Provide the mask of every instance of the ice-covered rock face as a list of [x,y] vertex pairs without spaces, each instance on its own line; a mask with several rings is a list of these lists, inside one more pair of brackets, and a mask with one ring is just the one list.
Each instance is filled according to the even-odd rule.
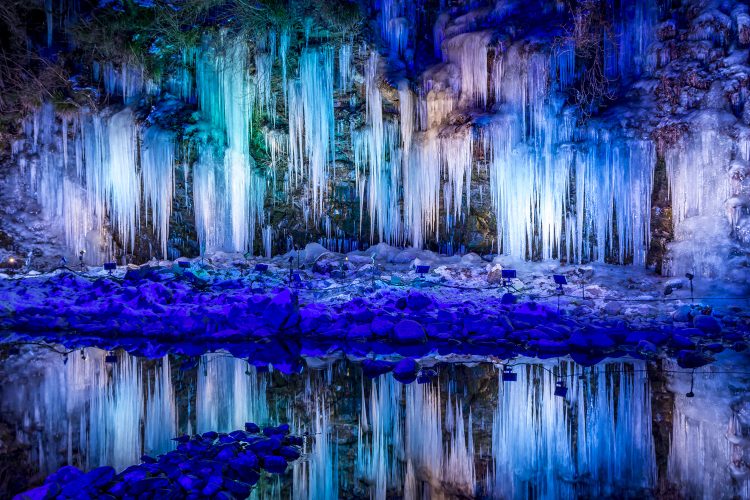
[[[195,45],[181,50],[182,63],[156,80],[142,66],[98,61],[91,70],[113,107],[99,111],[57,112],[49,102],[42,105],[24,124],[25,141],[14,141],[13,158],[45,216],[70,251],[84,250],[96,261],[135,253],[175,258],[180,251],[272,253],[324,237],[328,247],[352,240],[455,250],[467,245],[520,258],[631,263],[640,266],[663,257],[652,252],[652,202],[671,210],[674,240],[667,270],[721,276],[718,263],[732,258],[732,267],[741,267],[747,255],[748,179],[748,8],[730,3],[689,1],[663,11],[647,0],[564,2],[549,0],[483,3],[459,1],[426,10],[407,0],[366,1],[376,29],[331,36],[311,18],[258,33],[206,25]],[[724,217],[731,228],[726,238],[696,240],[699,221],[718,223]],[[670,195],[654,180],[665,164]]]

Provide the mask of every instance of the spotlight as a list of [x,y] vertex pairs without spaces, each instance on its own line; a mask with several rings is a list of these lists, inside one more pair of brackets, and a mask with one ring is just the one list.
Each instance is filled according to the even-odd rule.
[[512,368],[508,366],[507,366],[503,368],[502,377],[502,381],[505,382],[513,382],[517,381],[517,373],[513,372]]
[[118,362],[118,358],[116,354],[115,355],[113,351],[110,351],[105,357],[105,363],[112,364],[114,364]]
[[557,298],[557,312],[560,313],[560,297],[563,293],[563,286],[567,284],[567,278],[563,275],[553,275],[554,282],[558,285],[556,290],[558,291]]
[[430,270],[430,266],[428,265],[417,265],[415,269],[416,274],[420,275],[423,277],[427,274],[428,274]]
[[565,381],[560,380],[556,382],[555,386],[554,395],[558,397],[565,398],[567,394],[567,390],[568,390],[564,382]]
[[84,257],[84,256],[86,252],[85,250],[80,250],[79,255],[79,264],[82,272],[83,271],[85,270]]
[[86,360],[86,356],[84,348],[83,350],[82,348],[80,352],[81,356],[81,359],[85,361]]
[[102,266],[104,266],[104,270],[108,271],[110,276],[112,275],[114,270],[116,270],[117,266],[115,262],[107,262]]
[[694,392],[692,391],[688,391],[690,392],[686,393],[686,397],[689,398],[693,398],[694,396]]
[[178,262],[178,266],[183,269],[188,269],[192,266],[191,265],[190,261],[184,260],[179,260]]
[[508,288],[513,280],[517,278],[517,271],[513,269],[502,269],[501,272],[502,281],[502,285],[504,288]]

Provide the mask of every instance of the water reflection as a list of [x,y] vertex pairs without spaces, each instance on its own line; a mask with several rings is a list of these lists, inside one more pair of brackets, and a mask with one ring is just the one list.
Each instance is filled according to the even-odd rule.
[[[748,359],[737,354],[725,355],[716,363],[691,374],[668,362],[651,363],[635,360],[611,361],[587,369],[568,361],[525,359],[513,360],[517,381],[503,382],[499,369],[486,358],[460,362],[433,358],[420,360],[422,365],[435,363],[439,376],[428,383],[403,385],[388,374],[372,379],[363,376],[357,363],[346,359],[306,359],[307,368],[297,375],[285,375],[218,352],[194,360],[168,356],[153,361],[120,352],[114,364],[106,351],[90,348],[69,355],[65,364],[61,355],[46,348],[29,346],[1,363],[5,383],[0,390],[3,419],[16,429],[15,439],[26,447],[28,459],[41,477],[68,463],[86,468],[110,464],[120,469],[138,461],[143,452],[154,455],[171,449],[177,434],[242,428],[246,421],[274,424],[289,422],[294,433],[307,434],[303,457],[285,475],[265,478],[253,494],[259,498],[315,498],[360,497],[446,498],[465,497],[498,498],[645,497],[680,496],[699,498],[750,496],[747,464],[750,460],[750,374],[744,371]],[[554,396],[558,382],[568,388],[566,397]]]

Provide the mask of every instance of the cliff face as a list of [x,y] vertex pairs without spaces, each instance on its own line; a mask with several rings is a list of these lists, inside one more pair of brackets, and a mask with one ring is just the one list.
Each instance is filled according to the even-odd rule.
[[750,21],[746,4],[717,1],[652,2],[611,0],[512,2],[261,2],[254,6],[226,1],[182,2],[116,0],[92,6],[52,2],[43,18],[30,16],[25,33],[38,58],[55,66],[67,79],[29,103],[7,108],[4,138],[2,240],[6,253],[35,251],[48,259],[84,248],[92,262],[110,258],[135,261],[221,250],[269,254],[319,239],[338,251],[382,241],[452,251],[500,252],[530,259],[595,260],[656,267],[661,272],[744,279],[750,245],[750,109],[747,104]]

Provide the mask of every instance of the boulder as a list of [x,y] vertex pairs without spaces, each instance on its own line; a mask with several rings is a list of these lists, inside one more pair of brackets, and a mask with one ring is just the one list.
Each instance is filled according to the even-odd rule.
[[693,324],[695,328],[699,329],[705,333],[711,335],[716,335],[722,332],[722,326],[720,321],[713,316],[709,315],[697,315],[693,320]]
[[421,324],[413,320],[406,319],[400,321],[394,326],[393,335],[394,340],[401,343],[420,343],[426,341],[426,336],[425,331]]

